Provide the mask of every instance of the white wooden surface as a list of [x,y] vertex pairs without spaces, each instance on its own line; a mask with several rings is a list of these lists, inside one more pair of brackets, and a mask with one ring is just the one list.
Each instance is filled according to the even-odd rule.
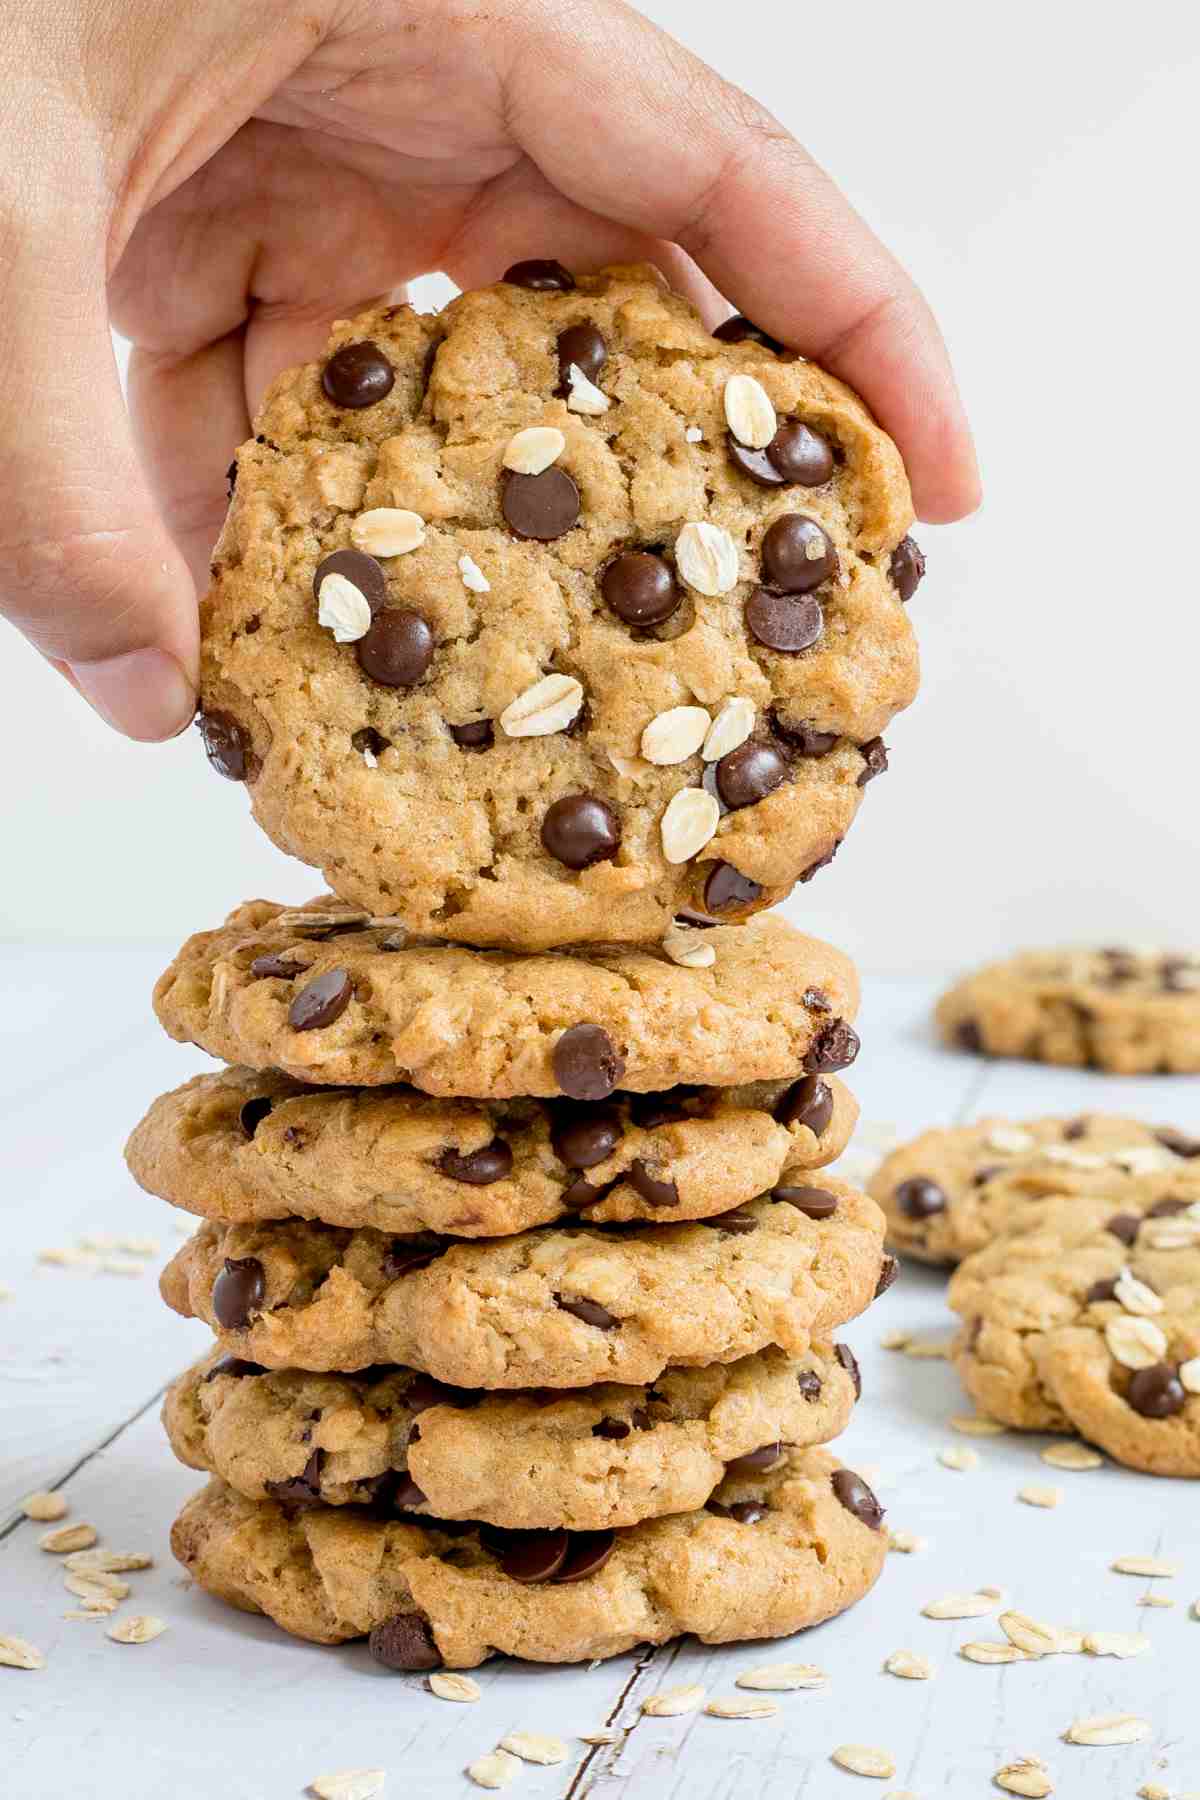
[[[138,1192],[124,1173],[119,1146],[144,1103],[203,1062],[156,1032],[146,997],[165,950],[14,949],[0,950],[0,1285],[12,1292],[0,1305],[0,1631],[31,1639],[49,1659],[38,1674],[0,1669],[0,1793],[15,1800],[211,1800],[291,1800],[322,1772],[383,1766],[390,1800],[473,1794],[463,1766],[515,1728],[557,1732],[573,1744],[569,1761],[555,1768],[525,1767],[511,1792],[540,1800],[839,1800],[906,1789],[923,1800],[983,1797],[1002,1762],[1032,1751],[1050,1763],[1060,1800],[1130,1800],[1148,1779],[1179,1793],[1200,1789],[1200,1753],[1194,1715],[1200,1628],[1189,1607],[1200,1594],[1197,1488],[1114,1470],[1068,1475],[1039,1462],[1041,1440],[1015,1435],[977,1442],[953,1435],[947,1419],[964,1404],[948,1366],[882,1351],[878,1339],[891,1328],[948,1331],[940,1276],[911,1268],[877,1309],[846,1332],[864,1367],[865,1396],[841,1448],[850,1464],[875,1466],[891,1523],[929,1538],[924,1554],[892,1557],[876,1592],[847,1617],[785,1645],[708,1650],[690,1641],[588,1670],[491,1663],[477,1673],[484,1699],[471,1707],[438,1702],[419,1680],[377,1670],[361,1645],[328,1651],[291,1641],[267,1622],[229,1612],[186,1584],[167,1552],[169,1519],[198,1478],[175,1465],[156,1422],[159,1391],[208,1337],[160,1306],[152,1274],[179,1241],[170,1211]],[[933,1046],[926,1023],[931,989],[917,982],[867,982],[863,1053],[853,1075],[867,1124],[909,1131],[991,1110],[1023,1112],[1109,1107],[1200,1126],[1197,1081],[1111,1078],[949,1056]],[[74,1518],[94,1522],[108,1547],[154,1552],[123,1610],[161,1614],[171,1630],[146,1647],[108,1642],[104,1624],[71,1622],[59,1564],[36,1547],[42,1527],[18,1519],[15,1502],[37,1485],[62,1486]],[[1063,1624],[1149,1633],[1154,1650],[1133,1662],[1067,1657],[995,1669],[966,1663],[956,1645],[999,1633],[987,1620],[937,1624],[920,1616],[922,1603],[948,1590],[1000,1585],[1019,1609]],[[638,1703],[659,1686],[694,1678],[720,1694],[748,1664],[786,1658],[819,1662],[832,1677],[825,1692],[782,1695],[779,1716],[763,1722],[641,1718]],[[39,1266],[38,1251],[94,1234],[157,1236],[162,1246],[140,1278]],[[1136,1711],[1154,1727],[1143,1745],[1072,1749],[1059,1736],[1077,1715]],[[1111,1558],[1126,1551],[1172,1555],[1181,1565],[1170,1611],[1138,1606],[1150,1584],[1110,1573]],[[832,1767],[829,1752],[845,1741],[882,1745],[896,1757],[895,1781],[870,1783]],[[902,1647],[935,1657],[935,1679],[908,1683],[881,1672],[884,1657]],[[1067,1490],[1057,1511],[1018,1504],[1017,1487],[1039,1479]],[[936,1461],[940,1447],[971,1442],[982,1458],[977,1472],[952,1473]],[[611,1723],[628,1730],[616,1746],[591,1752],[572,1735]]]

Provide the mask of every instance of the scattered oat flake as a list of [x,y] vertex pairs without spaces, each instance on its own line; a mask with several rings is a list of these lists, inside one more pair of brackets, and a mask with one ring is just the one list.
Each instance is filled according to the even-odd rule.
[[94,1266],[96,1258],[90,1251],[66,1247],[50,1247],[39,1252],[37,1260],[40,1264],[59,1267],[69,1267]]
[[70,1571],[87,1575],[119,1573],[142,1570],[153,1567],[153,1557],[147,1553],[118,1552],[100,1548],[78,1551],[66,1557],[63,1566]]
[[162,1635],[169,1628],[166,1621],[154,1615],[129,1615],[108,1626],[107,1635],[114,1642],[131,1645],[150,1642]]
[[1174,1607],[1176,1601],[1168,1596],[1154,1592],[1150,1592],[1139,1597],[1137,1603],[1140,1607],[1167,1609]]
[[961,1646],[959,1653],[964,1659],[983,1665],[996,1665],[1007,1664],[1019,1661],[1031,1660],[1027,1653],[1011,1642],[973,1641]]
[[819,1688],[828,1684],[829,1676],[818,1666],[799,1663],[777,1663],[757,1666],[745,1671],[736,1678],[736,1685],[743,1689],[767,1691],[794,1691]]
[[1003,1766],[994,1777],[996,1785],[1008,1792],[1025,1797],[1029,1800],[1044,1800],[1054,1792],[1053,1783],[1044,1763],[1039,1758],[1020,1758]]
[[972,1593],[951,1593],[928,1603],[921,1609],[923,1616],[940,1620],[952,1620],[984,1616],[994,1612],[1002,1597],[998,1590],[980,1590]]
[[564,1761],[568,1754],[568,1746],[564,1740],[556,1736],[530,1732],[514,1732],[502,1738],[499,1748],[524,1761],[541,1765],[555,1765]]
[[935,1674],[935,1666],[929,1659],[911,1650],[902,1649],[892,1653],[886,1660],[883,1666],[886,1672],[905,1679],[916,1680],[928,1680]]
[[110,1256],[103,1259],[100,1265],[102,1273],[125,1277],[141,1277],[145,1272],[145,1264],[127,1257]]
[[961,1472],[969,1472],[980,1466],[980,1458],[978,1453],[966,1447],[950,1446],[938,1452],[938,1462],[949,1469]]
[[910,1338],[904,1347],[906,1355],[919,1359],[933,1359],[948,1360],[951,1354],[954,1340],[953,1336],[936,1339],[928,1339]]
[[880,1340],[880,1344],[883,1349],[894,1351],[903,1351],[911,1341],[911,1333],[902,1329],[886,1332]]
[[1172,1790],[1156,1782],[1148,1781],[1141,1786],[1137,1791],[1138,1800],[1173,1800]]
[[1045,1447],[1040,1451],[1041,1461],[1059,1469],[1077,1471],[1093,1470],[1104,1466],[1104,1458],[1089,1446],[1077,1441],[1056,1442]]
[[1128,1658],[1142,1654],[1151,1648],[1151,1640],[1144,1635],[1103,1630],[1084,1633],[1084,1650],[1092,1655]]
[[890,1778],[896,1771],[895,1761],[889,1753],[874,1747],[856,1744],[846,1744],[839,1747],[832,1752],[832,1760],[838,1766],[852,1773],[880,1779]]
[[706,1703],[704,1710],[706,1715],[733,1720],[755,1720],[775,1716],[779,1710],[778,1703],[768,1699],[741,1699],[736,1696],[719,1696]]
[[37,1491],[27,1496],[21,1503],[21,1510],[28,1519],[38,1522],[50,1522],[63,1518],[68,1510],[68,1502],[62,1493],[53,1491]]
[[641,1709],[644,1714],[654,1717],[672,1717],[697,1710],[705,1699],[705,1689],[700,1684],[690,1684],[661,1690],[642,1703]]
[[490,584],[477,563],[470,555],[463,553],[458,559],[458,570],[465,587],[472,592],[485,593],[490,591]]
[[4,1302],[9,1301],[15,1298],[15,1293],[13,1289],[4,1284],[0,1284],[0,1302]]
[[119,1238],[116,1248],[131,1255],[145,1257],[153,1257],[159,1254],[161,1246],[159,1240],[152,1237],[131,1236]]
[[906,1529],[888,1529],[886,1535],[889,1550],[906,1554],[916,1553],[928,1548],[928,1540]]
[[581,1741],[593,1746],[607,1746],[619,1741],[621,1734],[618,1730],[611,1728],[603,1728],[593,1732],[578,1734]]
[[1195,1620],[1200,1621],[1200,1598],[1192,1603],[1190,1610],[1190,1616]]
[[1009,1610],[999,1615],[998,1623],[1009,1641],[1032,1656],[1039,1656],[1081,1651],[1083,1647],[1083,1636],[1066,1631],[1052,1624],[1034,1619],[1018,1611]]
[[98,1540],[98,1533],[92,1525],[82,1522],[66,1526],[62,1526],[43,1534],[39,1539],[39,1548],[52,1554],[61,1554],[85,1550],[96,1544]]
[[977,1437],[990,1437],[1007,1433],[1007,1427],[999,1422],[984,1415],[953,1415],[949,1421],[951,1428],[965,1435]]
[[16,1636],[0,1634],[0,1666],[32,1671],[43,1669],[45,1665],[45,1655],[26,1640]]
[[310,1792],[320,1800],[371,1800],[383,1790],[387,1772],[381,1769],[361,1769],[345,1771],[316,1778],[310,1784]]
[[477,1683],[469,1676],[452,1672],[435,1672],[429,1676],[429,1688],[434,1695],[444,1700],[464,1703],[478,1701],[481,1697],[481,1691]]
[[1039,1484],[1027,1484],[1018,1490],[1017,1498],[1022,1502],[1034,1507],[1052,1509],[1060,1505],[1064,1497],[1063,1489],[1055,1486]]
[[1124,1555],[1115,1559],[1110,1566],[1114,1572],[1148,1578],[1168,1578],[1176,1576],[1179,1572],[1178,1565],[1159,1558],[1142,1555]]
[[483,1788],[496,1789],[509,1785],[520,1770],[521,1765],[519,1759],[502,1749],[498,1749],[479,1758],[467,1767],[466,1773],[475,1784]]
[[1149,1721],[1132,1714],[1124,1713],[1089,1717],[1073,1721],[1065,1733],[1066,1741],[1074,1744],[1092,1746],[1120,1745],[1142,1741],[1150,1734],[1151,1728]]
[[[61,1614],[64,1620],[75,1622],[86,1621],[96,1623],[107,1615],[103,1610],[91,1610],[84,1608],[71,1609]],[[115,1601],[109,1612],[116,1610]]]

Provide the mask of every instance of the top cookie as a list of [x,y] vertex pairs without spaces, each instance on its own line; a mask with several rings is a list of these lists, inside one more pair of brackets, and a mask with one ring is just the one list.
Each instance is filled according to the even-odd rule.
[[1116,1073],[1189,1072],[1200,1070],[1200,956],[1110,948],[1097,950],[1060,949],[1025,951],[964,977],[941,998],[935,1011],[944,1039],[969,1051],[1075,1066],[1093,1066]]
[[731,920],[779,900],[831,857],[886,756],[879,734],[916,693],[917,659],[904,605],[923,572],[899,453],[849,389],[743,324],[714,337],[651,268],[619,268],[575,279],[555,264],[526,265],[432,317],[391,306],[335,326],[327,357],[279,378],[237,460],[232,501],[203,608],[202,735],[216,769],[247,784],[255,817],[280,847],[321,868],[340,897],[428,934],[474,944],[538,948],[596,940],[650,941],[687,909]]

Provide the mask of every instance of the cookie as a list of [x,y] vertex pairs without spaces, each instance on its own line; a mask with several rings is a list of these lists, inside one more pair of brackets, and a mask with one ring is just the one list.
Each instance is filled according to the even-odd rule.
[[168,1036],[193,1043],[227,1062],[281,1070],[301,1081],[351,1085],[410,1084],[429,1093],[484,1098],[563,1096],[582,1101],[606,1100],[615,1090],[660,1091],[681,1083],[728,1086],[834,1072],[853,1062],[859,1042],[850,1024],[858,1004],[858,979],[849,958],[773,917],[698,934],[714,954],[710,967],[680,968],[660,947],[599,947],[530,955],[411,941],[384,923],[368,924],[327,897],[296,913],[258,900],[238,907],[218,930],[193,935],[155,986],[154,1007]]
[[889,1243],[904,1254],[936,1264],[955,1264],[1008,1230],[1040,1195],[1109,1195],[1115,1202],[1176,1196],[1200,1199],[1200,1142],[1171,1127],[1147,1125],[1132,1119],[1098,1113],[1017,1123],[998,1117],[986,1117],[969,1126],[929,1130],[888,1154],[866,1187],[886,1214]]
[[1121,1074],[1200,1071],[1200,956],[1112,949],[1026,951],[966,976],[943,996],[936,1007],[936,1020],[946,1042],[969,1051],[1080,1067],[1090,1066]]
[[186,1211],[233,1224],[296,1217],[411,1234],[425,1230],[465,1237],[502,1236],[579,1213],[601,1223],[706,1217],[733,1207],[839,1156],[854,1126],[858,1107],[840,1080],[816,1075],[726,1089],[677,1088],[658,1095],[615,1094],[605,1103],[441,1100],[402,1088],[316,1090],[281,1075],[235,1069],[199,1076],[155,1102],[127,1145],[127,1163],[140,1185]]
[[1076,1432],[1128,1466],[1156,1474],[1200,1477],[1200,1203],[1180,1197],[1135,1201],[1123,1194],[1118,1202],[1102,1196],[1044,1200],[1022,1226],[964,1261],[950,1282],[949,1303],[965,1322],[954,1353],[966,1389],[982,1410],[1005,1423],[1029,1429]]
[[710,337],[692,308],[643,266],[532,287],[518,278],[460,297],[438,317],[390,306],[335,325],[327,356],[278,379],[236,461],[234,494],[202,610],[201,734],[214,767],[247,787],[255,817],[280,848],[318,867],[344,900],[438,938],[532,949],[594,941],[651,942],[685,909],[736,919],[779,900],[830,860],[887,756],[879,734],[916,693],[918,660],[904,605],[924,567],[910,539],[911,497],[898,452],[851,391],[810,363],[753,338]]
[[861,1598],[879,1577],[887,1553],[880,1506],[865,1482],[821,1449],[787,1453],[771,1470],[729,1476],[704,1509],[651,1520],[618,1531],[510,1533],[487,1527],[377,1518],[361,1510],[249,1500],[215,1480],[188,1503],[172,1528],[173,1553],[202,1587],[242,1610],[265,1613],[292,1634],[326,1644],[368,1635],[375,1658],[392,1669],[470,1668],[496,1652],[539,1662],[581,1662],[692,1633],[708,1644],[786,1636],[834,1616]]
[[222,1351],[276,1369],[352,1371],[378,1364],[404,1364],[457,1387],[585,1387],[604,1380],[633,1384],[655,1380],[667,1366],[728,1362],[773,1344],[797,1356],[865,1308],[894,1269],[882,1256],[883,1218],[874,1202],[832,1177],[819,1187],[786,1188],[710,1221],[673,1225],[547,1227],[508,1238],[468,1242],[290,1222],[250,1226],[201,1225],[162,1273],[162,1296],[177,1313],[204,1319],[218,1335]]
[[509,1528],[608,1529],[703,1506],[733,1463],[747,1471],[775,1464],[784,1448],[825,1444],[846,1428],[858,1393],[858,1366],[846,1345],[819,1344],[798,1360],[772,1348],[730,1364],[698,1369],[668,1369],[651,1385],[490,1394],[444,1386],[408,1369],[370,1370],[359,1376],[266,1371],[240,1360],[211,1356],[185,1373],[169,1388],[162,1416],[175,1453],[184,1463],[217,1475],[247,1498],[373,1506],[436,1519],[479,1520]]

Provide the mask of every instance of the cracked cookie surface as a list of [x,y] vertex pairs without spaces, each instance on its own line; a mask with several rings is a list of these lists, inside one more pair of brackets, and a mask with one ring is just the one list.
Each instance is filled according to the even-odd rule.
[[490,1394],[446,1386],[410,1369],[372,1370],[357,1376],[259,1370],[255,1365],[212,1355],[189,1370],[168,1389],[162,1417],[175,1453],[185,1464],[216,1474],[247,1498],[389,1508],[414,1517],[479,1520],[505,1527],[600,1530],[701,1507],[738,1457],[767,1468],[792,1448],[827,1443],[846,1428],[857,1395],[858,1371],[849,1350],[825,1343],[796,1360],[773,1348],[735,1362],[699,1369],[667,1368],[652,1386],[603,1385],[579,1390]]
[[835,1072],[853,1061],[859,1041],[848,1023],[858,1007],[858,978],[849,958],[769,915],[744,927],[718,927],[702,934],[715,953],[709,968],[681,968],[657,947],[606,946],[530,955],[410,940],[387,923],[367,924],[327,896],[302,909],[289,910],[258,900],[237,908],[220,928],[191,937],[154,988],[155,1011],[167,1034],[231,1063],[283,1071],[300,1081],[345,1085],[410,1084],[428,1093],[486,1098],[568,1095],[575,1099],[604,1099],[615,1090],[658,1091],[684,1083],[725,1086]]
[[599,939],[651,942],[686,908],[735,919],[779,900],[828,860],[852,822],[867,782],[887,766],[879,734],[916,693],[918,660],[904,605],[924,565],[908,538],[912,501],[898,452],[850,390],[812,364],[756,341],[713,337],[650,268],[619,268],[534,290],[514,280],[462,296],[436,317],[390,306],[335,325],[327,357],[278,378],[237,458],[234,490],[202,612],[201,729],[214,766],[246,784],[256,819],[282,849],[316,866],[344,899],[448,940],[538,948]]
[[1098,950],[1031,950],[983,967],[958,981],[937,1003],[936,1021],[946,1042],[969,1051],[1079,1067],[1090,1066],[1121,1074],[1194,1072],[1200,1070],[1200,956],[1113,948]]
[[292,1222],[246,1226],[202,1225],[169,1263],[161,1278],[162,1297],[176,1312],[204,1319],[217,1334],[223,1351],[272,1368],[350,1371],[384,1363],[417,1368],[455,1387],[585,1387],[601,1381],[651,1382],[668,1366],[727,1362],[774,1344],[796,1356],[865,1309],[895,1271],[882,1249],[883,1217],[875,1203],[837,1179],[822,1179],[819,1201],[811,1188],[777,1190],[799,1198],[763,1199],[709,1221],[664,1225],[546,1227],[499,1240],[451,1241]]
[[266,1613],[292,1634],[326,1644],[369,1635],[376,1659],[395,1669],[473,1668],[495,1652],[547,1663],[590,1660],[691,1632],[708,1644],[786,1636],[844,1611],[872,1587],[887,1557],[881,1510],[866,1484],[822,1450],[789,1453],[771,1472],[728,1478],[711,1501],[724,1512],[702,1510],[651,1520],[612,1534],[535,1533],[525,1541],[460,1527],[444,1529],[325,1506],[293,1511],[273,1502],[248,1500],[216,1480],[187,1503],[172,1529],[173,1552],[202,1587],[242,1610]]

